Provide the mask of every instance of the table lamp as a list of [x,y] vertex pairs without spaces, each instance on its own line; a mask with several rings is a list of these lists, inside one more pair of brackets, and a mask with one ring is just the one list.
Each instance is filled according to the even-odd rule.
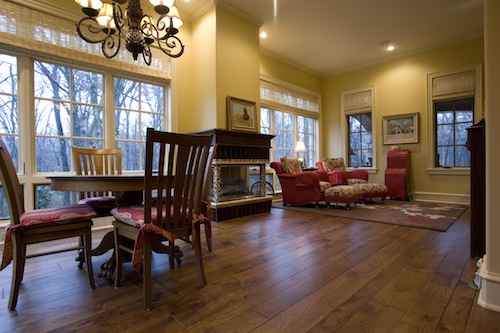
[[302,153],[306,152],[307,150],[305,145],[303,141],[297,141],[294,151],[298,153],[298,160],[300,161],[302,168],[303,168],[307,167],[305,165],[304,156]]

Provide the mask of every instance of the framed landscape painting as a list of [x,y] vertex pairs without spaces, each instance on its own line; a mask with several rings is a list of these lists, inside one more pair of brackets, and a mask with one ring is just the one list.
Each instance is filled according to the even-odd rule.
[[383,143],[386,144],[414,143],[418,143],[418,113],[410,113],[404,114],[391,116],[387,116],[383,117]]
[[256,103],[249,101],[228,96],[227,99],[227,113],[229,129],[232,130],[236,130],[254,132],[258,132],[258,114],[256,110]]

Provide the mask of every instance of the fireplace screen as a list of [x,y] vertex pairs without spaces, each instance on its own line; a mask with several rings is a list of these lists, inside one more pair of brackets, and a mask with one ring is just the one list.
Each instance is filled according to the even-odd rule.
[[265,192],[261,188],[261,167],[258,165],[213,165],[213,175],[210,186],[209,200],[215,202],[219,202],[257,197],[265,195]]

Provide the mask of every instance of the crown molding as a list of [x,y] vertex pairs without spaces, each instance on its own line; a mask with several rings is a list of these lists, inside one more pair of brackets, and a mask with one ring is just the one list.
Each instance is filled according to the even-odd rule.
[[263,21],[238,9],[224,1],[225,0],[213,0],[215,7],[223,9],[236,16],[260,28],[264,23]]

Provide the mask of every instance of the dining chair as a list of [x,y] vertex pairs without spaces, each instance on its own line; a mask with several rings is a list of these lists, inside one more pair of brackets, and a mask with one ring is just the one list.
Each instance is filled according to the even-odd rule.
[[[92,218],[96,217],[96,212],[87,204],[77,204],[55,208],[38,209],[31,211],[25,211],[22,189],[12,160],[4,141],[0,137],[0,177],[1,183],[9,209],[11,222],[6,231],[3,255],[0,271],[13,262],[11,289],[8,305],[9,310],[15,310],[19,294],[20,285],[23,279],[26,259],[36,257],[75,250],[83,251],[89,280],[91,289],[95,289],[91,257],[91,234]],[[52,246],[46,250],[28,254],[27,245],[68,238],[76,237],[77,245],[62,248],[54,250]],[[82,267],[83,263],[78,266]]]
[[[110,175],[122,173],[122,148],[86,148],[73,146],[73,155],[75,163],[76,175]],[[116,206],[116,200],[112,193],[108,192],[80,192],[79,197],[79,204],[86,203],[95,209],[99,216],[104,216],[109,215],[110,210]]]
[[[152,294],[152,251],[168,254],[170,267],[173,267],[174,257],[179,254],[178,247],[174,245],[175,239],[191,239],[196,256],[198,276],[200,285],[205,286],[206,280],[203,265],[200,236],[200,225],[204,218],[201,212],[201,204],[211,144],[212,135],[194,135],[163,132],[148,128],[146,140],[144,194],[144,204],[133,206],[120,206],[113,209],[111,213],[116,219],[113,223],[114,228],[116,261],[115,280],[115,287],[119,287],[121,283],[123,256],[124,252],[132,254],[132,264],[135,270],[143,273],[144,305],[146,310],[151,308],[153,303]],[[127,247],[127,240],[134,241],[134,248]]]

